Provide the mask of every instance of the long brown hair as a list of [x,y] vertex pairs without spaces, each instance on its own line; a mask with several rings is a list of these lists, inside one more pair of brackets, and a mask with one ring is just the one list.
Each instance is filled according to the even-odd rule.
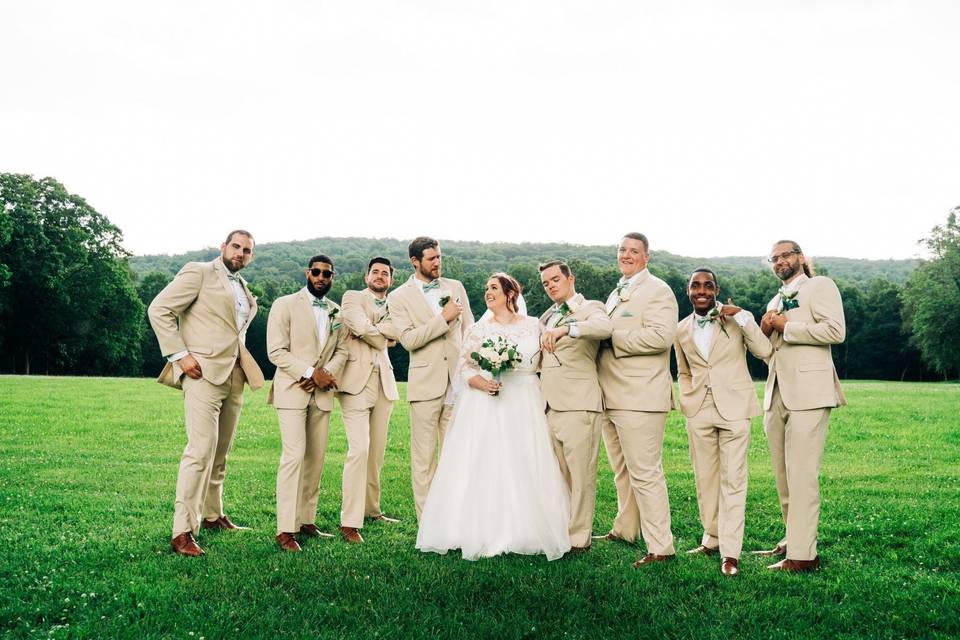
[[518,311],[517,300],[522,291],[522,287],[517,280],[508,274],[503,272],[497,272],[492,274],[488,280],[491,278],[497,278],[506,298],[506,303],[507,309],[515,313]]

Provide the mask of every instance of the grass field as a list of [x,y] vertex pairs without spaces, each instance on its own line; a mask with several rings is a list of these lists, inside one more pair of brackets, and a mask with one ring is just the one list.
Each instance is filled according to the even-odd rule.
[[[633,570],[641,548],[611,543],[595,544],[592,552],[547,563],[542,557],[502,557],[470,563],[457,556],[422,555],[413,548],[416,532],[408,472],[408,417],[405,402],[396,403],[384,475],[384,510],[403,519],[398,525],[373,524],[364,529],[366,544],[354,547],[339,540],[307,540],[304,554],[283,554],[274,542],[275,477],[280,445],[274,410],[265,404],[266,392],[249,394],[228,468],[225,501],[229,516],[252,531],[201,533],[204,559],[179,558],[168,549],[176,469],[184,441],[181,395],[148,380],[0,377],[0,634],[5,637],[142,637],[187,638],[254,637],[755,638],[960,637],[960,389],[959,385],[859,382],[844,384],[850,406],[834,413],[823,467],[820,545],[824,568],[815,575],[769,574],[762,559],[745,556],[737,579],[720,576],[716,558],[685,558],[681,552],[698,544],[700,533],[685,434],[678,413],[670,414],[664,457],[678,556],[676,562]],[[760,420],[753,422],[745,549],[769,548],[782,533],[780,517]],[[338,525],[340,472],[346,446],[339,415],[334,415],[317,523],[331,531]],[[607,531],[615,512],[615,496],[608,466],[602,453],[595,532]]]

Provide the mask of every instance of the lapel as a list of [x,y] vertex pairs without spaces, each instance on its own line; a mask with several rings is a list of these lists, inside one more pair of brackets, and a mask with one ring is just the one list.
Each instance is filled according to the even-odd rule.
[[[634,282],[629,285],[625,290],[628,299],[627,302],[631,299],[638,288],[649,278],[650,274],[649,270],[646,269],[639,274]],[[618,297],[616,303],[608,313],[608,315],[612,317],[620,305],[626,302]]]
[[[405,293],[411,301],[412,308],[411,311],[415,311],[418,316],[417,320],[421,324],[428,322],[434,316],[422,291],[415,281],[416,277],[413,274],[404,286],[410,289]],[[443,278],[440,279],[441,287],[443,284]]]
[[[227,270],[221,258],[217,257],[212,261],[214,270],[221,285],[229,297],[230,304],[222,306],[219,310],[227,312],[220,314],[229,321],[230,326],[236,327],[236,312],[235,308],[236,302],[236,298],[234,290],[227,276]],[[252,316],[248,317],[248,324]],[[242,331],[238,328],[238,334]],[[251,313],[253,308],[251,304]],[[246,289],[244,284],[244,291]]]
[[296,301],[295,312],[297,321],[302,324],[309,323],[310,331],[314,338],[314,350],[319,352],[320,339],[315,315],[313,309],[312,300],[313,296],[304,288],[298,292]]
[[695,315],[691,314],[681,321],[678,327],[678,333],[680,341],[687,359],[696,361],[703,366],[707,364],[706,359],[697,346],[693,336],[693,332],[695,324]]

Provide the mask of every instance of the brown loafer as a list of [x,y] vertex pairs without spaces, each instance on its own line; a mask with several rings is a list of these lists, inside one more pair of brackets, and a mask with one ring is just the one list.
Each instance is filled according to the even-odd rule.
[[675,558],[674,554],[666,555],[661,555],[649,553],[645,556],[631,565],[636,568],[649,564],[667,562]]
[[728,576],[734,576],[739,574],[738,559],[729,557],[722,558],[720,570],[721,574]]
[[795,572],[810,572],[819,570],[820,566],[819,555],[812,560],[799,560],[785,559],[778,562],[767,567],[769,570]]
[[346,541],[350,543],[360,544],[364,542],[364,541],[358,529],[353,527],[347,527],[341,526],[340,529],[341,537]]
[[689,550],[686,553],[689,555],[701,555],[710,556],[718,552],[718,548],[712,548],[702,544],[697,547]]
[[314,523],[300,525],[300,533],[309,537],[326,538],[334,538],[333,534],[328,533],[321,531]]
[[171,540],[171,546],[174,552],[178,554],[190,557],[196,557],[203,556],[204,552],[195,541],[192,532],[188,531],[178,535]]
[[285,551],[290,552],[300,552],[302,549],[293,533],[283,532],[276,536],[276,539],[281,548]]
[[760,550],[750,552],[754,555],[769,557],[782,556],[786,556],[786,546],[778,544],[772,549],[768,550]]
[[396,518],[390,517],[382,513],[376,516],[372,516],[370,519],[373,521],[379,521],[392,524],[399,523],[400,520]]

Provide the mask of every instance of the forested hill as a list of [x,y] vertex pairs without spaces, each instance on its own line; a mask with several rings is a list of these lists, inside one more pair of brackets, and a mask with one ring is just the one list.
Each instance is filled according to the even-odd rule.
[[[371,256],[386,255],[400,268],[408,266],[407,245],[410,240],[357,238],[333,238],[325,237],[304,241],[262,244],[257,246],[255,260],[243,273],[252,282],[265,279],[294,277],[299,278],[306,259],[316,253],[325,253],[335,260],[337,269],[341,274],[362,271]],[[442,241],[445,258],[453,258],[465,272],[478,271],[488,273],[497,270],[508,270],[518,264],[533,265],[545,260],[557,258],[582,260],[598,267],[614,266],[615,250],[613,246],[596,246],[554,243],[491,243]],[[879,278],[902,284],[919,261],[914,260],[870,260],[835,257],[814,257],[815,267],[837,279],[864,281]],[[768,266],[762,256],[706,257],[689,257],[658,250],[653,246],[653,264],[660,268],[687,273],[700,266],[710,266],[723,275],[732,276],[767,270]],[[219,253],[219,248],[212,247],[178,255],[158,255],[138,256],[129,260],[133,269],[142,276],[154,271],[173,275],[186,262],[193,260],[209,260]]]

